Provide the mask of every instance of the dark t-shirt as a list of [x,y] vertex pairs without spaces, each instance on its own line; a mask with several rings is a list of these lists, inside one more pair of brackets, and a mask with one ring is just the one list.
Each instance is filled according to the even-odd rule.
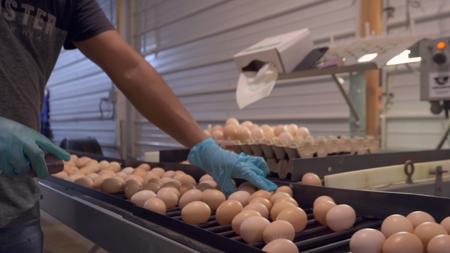
[[[42,104],[45,86],[53,69],[62,47],[69,49],[75,48],[73,42],[86,40],[102,32],[113,29],[113,27],[95,0],[0,0],[0,116],[14,120],[35,129],[39,129],[39,114]],[[0,175],[0,228],[23,222],[39,214],[36,209],[39,196],[39,192],[36,183],[31,176],[22,176],[10,178]]]

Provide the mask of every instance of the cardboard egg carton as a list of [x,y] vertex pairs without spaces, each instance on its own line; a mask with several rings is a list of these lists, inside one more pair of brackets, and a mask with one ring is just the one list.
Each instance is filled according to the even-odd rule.
[[276,138],[269,142],[265,141],[250,141],[246,143],[228,140],[219,142],[223,147],[237,153],[242,153],[263,157],[266,161],[271,171],[277,174],[279,178],[283,179],[287,178],[293,168],[293,161],[296,159],[318,157],[323,157],[339,155],[355,155],[372,153],[376,153],[379,149],[379,144],[378,140],[372,137],[363,138],[359,137],[352,138],[346,137],[320,137],[314,138],[310,137],[303,140],[293,140],[289,142],[283,142]]

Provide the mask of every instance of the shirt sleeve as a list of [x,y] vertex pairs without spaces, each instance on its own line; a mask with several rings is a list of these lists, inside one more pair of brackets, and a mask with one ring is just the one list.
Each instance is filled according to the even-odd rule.
[[73,9],[67,36],[64,45],[64,49],[75,49],[76,47],[73,42],[81,41],[86,40],[95,36],[103,32],[115,29],[111,23],[108,19],[103,11],[98,4],[96,0],[76,0],[72,1],[73,5]]

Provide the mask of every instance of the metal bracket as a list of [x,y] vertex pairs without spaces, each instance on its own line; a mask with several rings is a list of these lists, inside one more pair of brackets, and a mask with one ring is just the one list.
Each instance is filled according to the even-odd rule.
[[443,174],[448,172],[448,170],[443,169],[442,166],[438,166],[434,169],[430,169],[429,172],[430,175],[436,175],[435,180],[435,193],[433,193],[437,196],[442,196],[443,194],[442,186],[443,182]]
[[413,184],[412,176],[414,175],[415,169],[414,163],[411,160],[407,160],[404,165],[404,173],[406,174],[407,178],[405,183],[408,184]]

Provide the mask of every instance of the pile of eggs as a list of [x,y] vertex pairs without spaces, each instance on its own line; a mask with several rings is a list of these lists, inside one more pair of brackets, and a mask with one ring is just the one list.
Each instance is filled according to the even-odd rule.
[[421,253],[425,252],[430,253],[446,253],[450,252],[450,222],[450,216],[442,220],[440,224],[436,222],[433,216],[423,211],[414,211],[406,216],[395,214],[388,216],[382,223],[380,231],[375,229],[363,229],[356,232],[352,237],[350,243],[350,248],[353,253]]
[[311,157],[315,155],[322,157],[336,153],[356,153],[361,154],[369,152],[377,152],[379,144],[375,138],[371,137],[366,138],[356,137],[355,138],[343,137],[338,138],[333,136],[327,137],[318,137],[314,138],[310,133],[308,128],[292,124],[271,126],[266,124],[258,125],[250,121],[245,121],[241,123],[235,118],[229,118],[224,125],[217,125],[211,126],[204,132],[215,139],[220,143],[247,144],[263,144],[296,149],[301,157]]

